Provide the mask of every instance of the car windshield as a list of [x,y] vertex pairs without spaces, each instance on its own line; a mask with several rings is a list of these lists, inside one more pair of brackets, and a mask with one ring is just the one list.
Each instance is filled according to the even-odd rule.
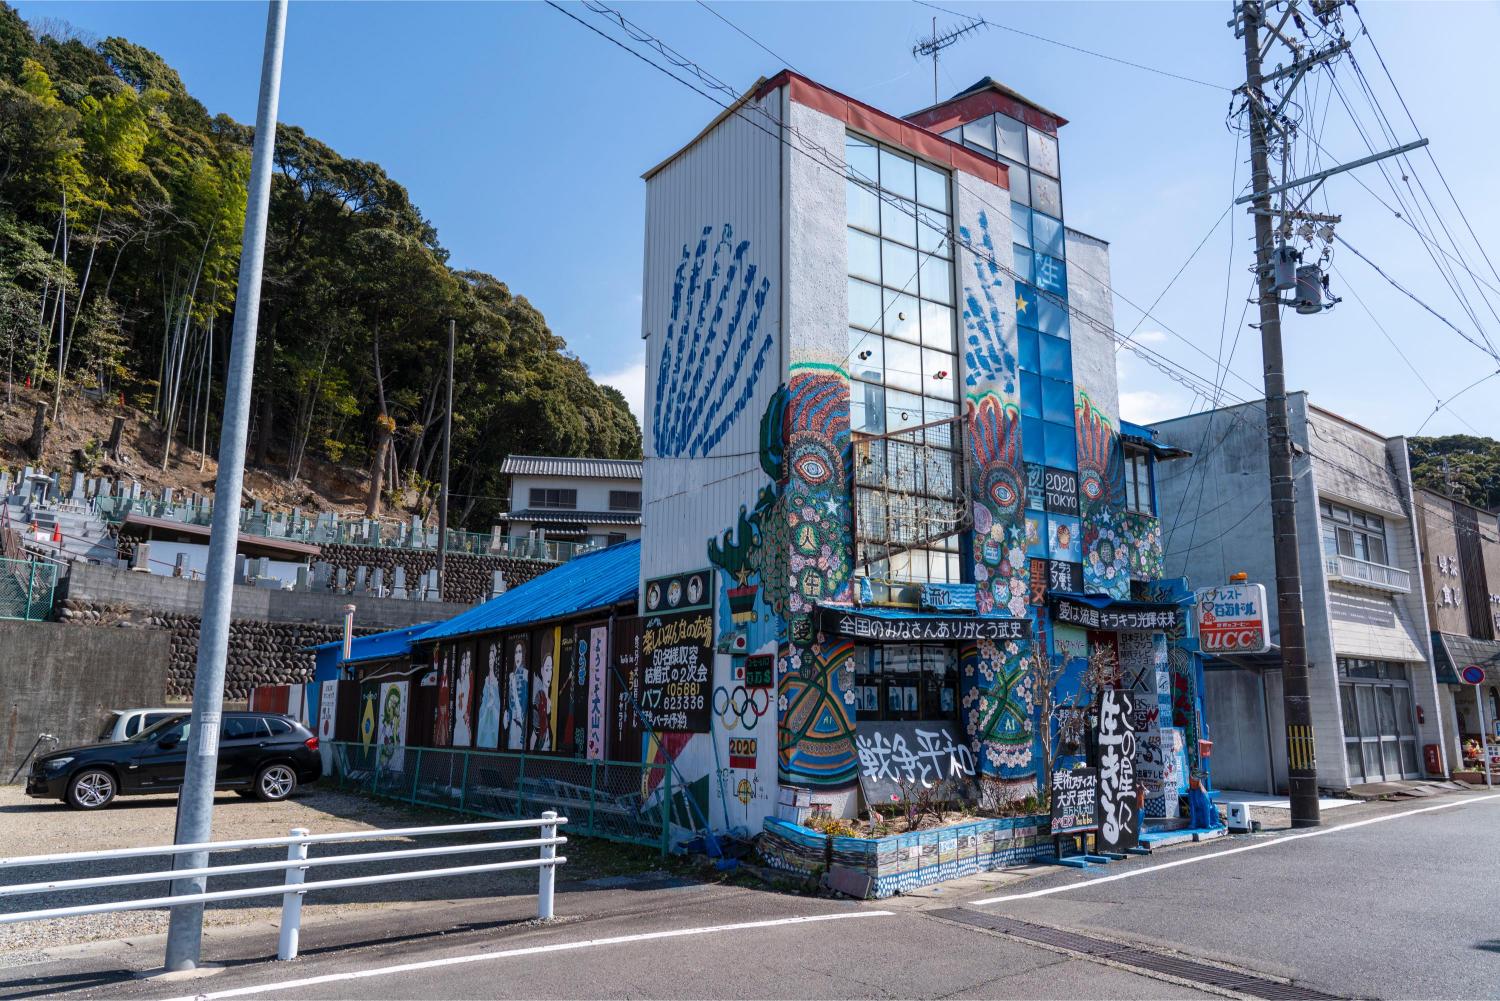
[[174,715],[144,729],[127,739],[128,742],[151,742],[160,738],[167,730],[185,722],[189,717],[185,714],[180,715]]

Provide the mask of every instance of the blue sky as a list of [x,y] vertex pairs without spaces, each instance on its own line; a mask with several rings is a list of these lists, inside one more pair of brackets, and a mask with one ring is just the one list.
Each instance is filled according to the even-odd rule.
[[[489,271],[530,299],[596,375],[638,401],[641,393],[640,280],[645,170],[691,138],[720,109],[542,3],[292,3],[288,31],[281,115],[348,156],[379,161],[435,223],[455,265]],[[1224,124],[1229,95],[989,27],[944,51],[938,81],[944,97],[988,74],[1070,119],[1060,136],[1067,223],[1112,242],[1112,286],[1129,302],[1149,307],[1231,202],[1237,140]],[[1310,390],[1315,402],[1388,434],[1473,432],[1500,436],[1500,377],[1483,384],[1433,416],[1434,407],[1498,365],[1340,246],[1334,256],[1334,291],[1346,301],[1322,317],[1290,316],[1284,326],[1290,387]],[[914,40],[930,31],[933,9],[895,1],[871,4],[713,3],[713,8],[781,57],[770,55],[697,3],[641,3],[623,7],[628,17],[737,88],[790,64],[825,84],[887,111],[904,113],[932,102],[932,67],[910,55]],[[1493,41],[1500,36],[1500,6],[1480,4],[1366,2],[1361,10],[1400,90],[1490,258],[1500,266],[1500,202],[1494,198],[1493,96],[1500,91]],[[943,3],[1000,24],[1231,88],[1242,77],[1242,46],[1227,26],[1230,3]],[[97,36],[123,35],[164,55],[209,109],[253,121],[265,8],[261,3],[22,3],[23,16],[62,18]],[[1236,399],[1256,397],[1260,379],[1259,334],[1238,324],[1250,280],[1249,219],[1237,208],[1219,226],[1147,318],[1118,298],[1115,325],[1188,370],[1212,379],[1218,358],[1241,332],[1224,388]],[[1477,324],[1447,285],[1419,237],[1345,175],[1326,184],[1326,209],[1344,215],[1338,234],[1465,333],[1500,343],[1500,320],[1462,279]],[[1203,407],[1203,400],[1127,351],[1119,353],[1123,414],[1142,422]],[[1426,156],[1418,154],[1410,182],[1390,174],[1400,192],[1424,184],[1475,272],[1500,290]],[[1335,97],[1318,138],[1332,156],[1351,160],[1367,151]],[[1414,135],[1365,39],[1353,50],[1402,142]],[[1337,79],[1368,126],[1374,119],[1346,62]],[[1375,167],[1357,176],[1389,203],[1395,199]],[[940,30],[959,19],[938,13]]]

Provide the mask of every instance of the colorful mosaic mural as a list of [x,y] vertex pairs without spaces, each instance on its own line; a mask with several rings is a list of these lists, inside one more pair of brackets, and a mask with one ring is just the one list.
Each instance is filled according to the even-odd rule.
[[850,787],[857,779],[858,761],[854,738],[855,697],[854,642],[846,641],[814,641],[805,647],[789,646],[782,648],[782,674],[779,686],[779,776],[782,783],[830,788]]
[[961,710],[965,729],[979,763],[980,802],[992,807],[1028,794],[1035,786],[1037,763],[1041,758],[1029,648],[1013,641],[1000,644],[984,641],[960,650],[960,668],[962,683]]
[[850,505],[852,468],[849,387],[845,372],[832,365],[808,364],[792,367],[785,412],[784,506],[786,527],[790,537],[789,566],[791,589],[789,608],[793,617],[811,613],[819,602],[848,602],[853,548]]
[[1085,592],[1106,594],[1119,599],[1129,599],[1131,547],[1125,525],[1123,459],[1116,431],[1108,417],[1094,406],[1087,393],[1079,390],[1075,412],[1079,478],[1080,511],[1083,522],[1083,577]]
[[1126,545],[1128,557],[1129,575],[1133,580],[1147,582],[1160,580],[1164,573],[1163,539],[1159,520],[1153,516],[1127,511],[1121,518],[1121,529]]

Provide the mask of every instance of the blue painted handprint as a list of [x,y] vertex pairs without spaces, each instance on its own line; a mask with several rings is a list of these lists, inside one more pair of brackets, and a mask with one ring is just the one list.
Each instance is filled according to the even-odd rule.
[[964,318],[967,331],[965,356],[966,384],[970,390],[1000,390],[1008,394],[1016,392],[1016,359],[1005,338],[1004,314],[1000,306],[1004,286],[989,228],[987,214],[981,210],[978,216],[979,235],[978,250],[974,249],[973,235],[967,227],[958,228],[964,246],[969,247],[976,280],[975,285],[964,285]]
[[655,454],[664,457],[699,457],[709,454],[749,403],[773,345],[773,331],[759,335],[759,323],[770,287],[770,279],[760,275],[758,265],[747,261],[750,241],[734,242],[732,226],[725,223],[710,253],[713,226],[705,226],[695,247],[686,243],[674,276],[670,319],[658,368],[652,425]]

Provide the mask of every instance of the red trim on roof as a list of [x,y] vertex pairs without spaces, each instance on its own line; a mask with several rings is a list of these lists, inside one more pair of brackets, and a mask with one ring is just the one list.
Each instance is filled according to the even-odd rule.
[[914,114],[908,120],[934,132],[945,132],[958,125],[998,112],[1020,120],[1041,131],[1056,136],[1058,128],[1067,122],[990,88],[960,97]]
[[783,86],[787,86],[791,100],[840,120],[852,128],[864,133],[1003,188],[1009,189],[1008,167],[940,136],[922,126],[879,110],[828,88],[789,70],[785,70],[761,86],[754,96],[756,100]]

